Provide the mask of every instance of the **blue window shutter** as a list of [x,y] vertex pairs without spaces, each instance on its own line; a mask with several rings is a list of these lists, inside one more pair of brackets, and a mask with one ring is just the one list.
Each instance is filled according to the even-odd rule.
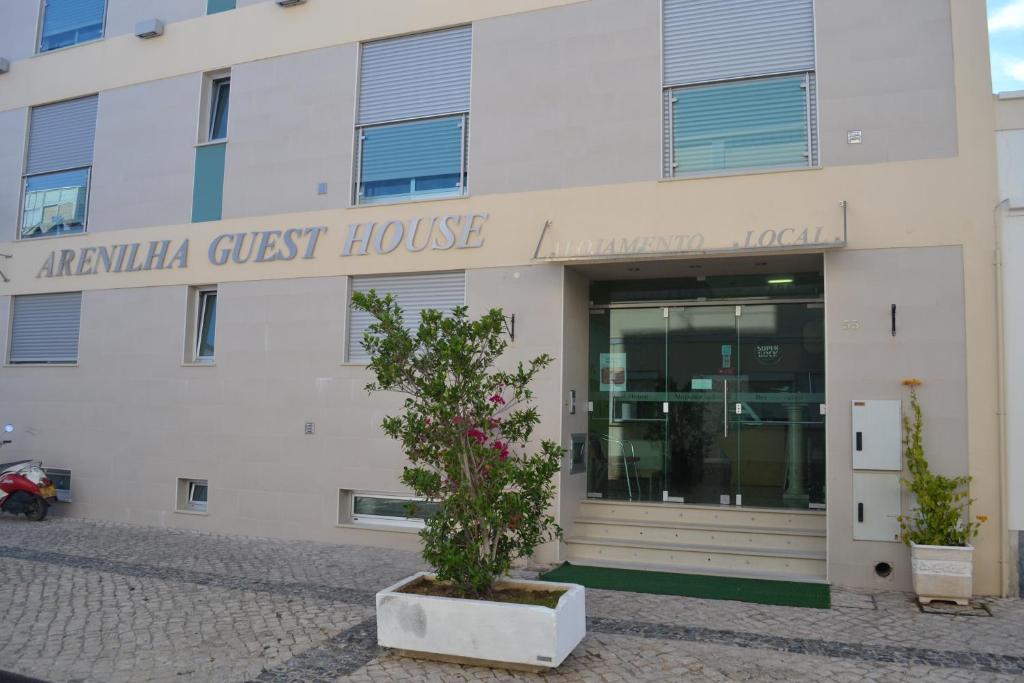
[[469,111],[472,38],[471,26],[455,28],[371,42],[362,45],[358,126],[412,118],[465,112]]
[[213,14],[236,9],[236,0],[207,0],[207,14]]
[[13,297],[13,307],[11,341],[9,359],[10,363],[77,363],[81,312],[81,292],[55,294],[21,295]]
[[204,145],[196,148],[195,176],[194,180],[192,222],[198,222],[220,220],[222,216],[223,191],[226,148],[226,143]]
[[[465,271],[410,275],[354,277],[350,279],[352,292],[368,292],[374,289],[379,295],[392,294],[403,313],[403,321],[407,329],[415,331],[418,327],[423,309],[433,309],[449,312],[465,304]],[[348,329],[348,351],[347,358],[349,362],[368,362],[369,358],[362,347],[362,340],[365,332],[373,320],[369,314],[350,306]]]
[[664,0],[663,9],[664,86],[672,86],[790,72],[815,70],[814,17],[813,0]]
[[361,200],[372,201],[374,197],[383,198],[400,195],[443,194],[457,194],[462,192],[463,181],[462,172],[464,129],[464,116],[456,116],[371,127],[362,129],[360,184]]
[[673,90],[673,133],[672,140],[676,174],[774,166],[806,166],[810,164],[807,98],[804,75],[721,83]]
[[26,171],[27,175],[88,166],[92,166],[95,135],[98,96],[92,96],[32,108],[31,114]]
[[40,51],[46,51],[102,37],[106,0],[46,0],[40,39]]

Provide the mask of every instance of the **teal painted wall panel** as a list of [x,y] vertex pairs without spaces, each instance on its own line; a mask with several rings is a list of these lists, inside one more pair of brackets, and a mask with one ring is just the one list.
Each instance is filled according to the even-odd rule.
[[232,10],[236,8],[236,0],[208,0],[207,5],[207,14],[212,14]]
[[224,177],[226,143],[200,146],[196,148],[195,178],[194,183],[193,198],[192,221],[197,222],[220,220],[222,216]]

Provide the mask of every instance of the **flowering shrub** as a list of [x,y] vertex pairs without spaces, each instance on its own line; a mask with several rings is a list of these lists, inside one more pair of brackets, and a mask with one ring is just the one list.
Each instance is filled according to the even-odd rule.
[[908,490],[915,495],[917,507],[908,515],[901,515],[899,519],[903,541],[908,545],[912,542],[920,545],[965,546],[978,534],[980,526],[987,518],[979,515],[976,521],[965,521],[972,501],[967,490],[972,477],[966,476],[952,478],[932,473],[924,454],[923,439],[923,418],[916,388],[922,384],[920,380],[911,378],[903,381],[904,386],[909,387],[912,417],[903,416],[904,450],[907,467],[911,474],[911,479],[902,481]]
[[548,511],[555,491],[551,478],[559,471],[563,448],[551,441],[542,441],[538,452],[530,453],[527,448],[539,418],[529,386],[537,374],[553,360],[544,354],[508,372],[493,369],[506,347],[503,312],[496,308],[477,320],[469,319],[464,306],[447,316],[436,310],[423,310],[418,330],[412,333],[403,323],[401,311],[391,296],[381,297],[373,292],[353,294],[353,305],[376,318],[362,339],[376,380],[365,388],[369,391],[395,391],[406,395],[402,413],[384,418],[382,429],[400,442],[409,461],[401,480],[419,496],[439,504],[439,510],[428,519],[422,533],[424,559],[434,567],[439,580],[450,582],[462,597],[487,597],[496,579],[508,573],[513,559],[530,556],[538,545],[562,535]]

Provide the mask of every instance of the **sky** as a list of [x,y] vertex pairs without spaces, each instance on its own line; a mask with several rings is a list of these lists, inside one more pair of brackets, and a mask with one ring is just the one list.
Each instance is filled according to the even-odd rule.
[[993,86],[994,92],[1024,90],[1024,0],[988,0],[988,10]]

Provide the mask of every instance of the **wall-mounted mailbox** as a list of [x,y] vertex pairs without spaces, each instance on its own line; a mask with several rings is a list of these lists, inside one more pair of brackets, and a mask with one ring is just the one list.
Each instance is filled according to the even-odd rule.
[[854,539],[864,541],[887,541],[894,542],[899,540],[900,528],[898,518],[901,513],[900,484],[900,474],[885,472],[854,472],[853,477],[854,509]]
[[901,400],[854,400],[852,404],[852,430],[853,470],[865,470],[902,471],[902,445]]

